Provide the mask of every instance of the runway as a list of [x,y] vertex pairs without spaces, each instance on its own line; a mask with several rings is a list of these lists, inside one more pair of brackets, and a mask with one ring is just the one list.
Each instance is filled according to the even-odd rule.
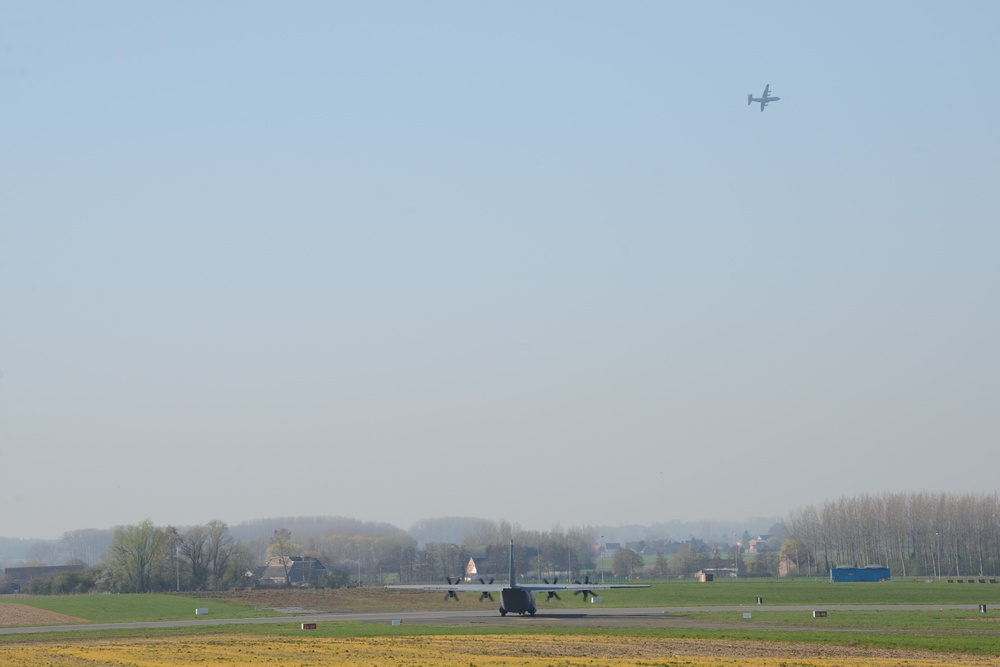
[[[202,618],[186,620],[94,624],[90,623],[0,628],[0,635],[4,635],[168,628],[196,628],[214,626],[257,624],[286,624],[350,622],[448,627],[473,627],[492,628],[531,627],[674,628],[728,629],[746,626],[747,622],[741,615],[746,612],[800,612],[807,614],[819,609],[830,612],[847,611],[915,611],[962,610],[979,613],[978,605],[880,605],[778,606],[753,605],[706,607],[601,608],[560,612],[538,613],[534,616],[509,615],[503,618],[497,611],[446,611],[355,613],[306,613],[276,617],[232,618]],[[691,613],[733,613],[733,620],[693,618]],[[815,631],[815,627],[789,626],[787,630]]]

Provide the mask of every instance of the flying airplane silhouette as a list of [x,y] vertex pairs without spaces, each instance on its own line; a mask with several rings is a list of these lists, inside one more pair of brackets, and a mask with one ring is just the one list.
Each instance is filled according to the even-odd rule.
[[556,578],[551,584],[546,580],[541,584],[517,584],[514,571],[513,542],[511,540],[509,562],[509,584],[494,584],[492,579],[488,582],[480,578],[480,584],[462,583],[457,579],[453,583],[449,576],[447,584],[409,585],[386,585],[385,588],[446,591],[446,599],[457,598],[457,592],[480,592],[480,601],[486,599],[493,600],[492,592],[500,592],[502,602],[499,611],[502,616],[511,613],[535,615],[536,611],[534,592],[547,592],[547,601],[554,598],[559,600],[558,591],[573,591],[586,597],[594,591],[623,588],[648,588],[650,585],[622,584],[599,584],[590,582],[588,577],[582,582],[577,581],[572,584],[558,584]]
[[770,96],[769,91],[769,84],[767,84],[760,98],[753,98],[752,93],[748,95],[748,105],[754,102],[759,102],[761,112],[763,112],[765,107],[771,102],[780,100],[780,98],[775,96]]

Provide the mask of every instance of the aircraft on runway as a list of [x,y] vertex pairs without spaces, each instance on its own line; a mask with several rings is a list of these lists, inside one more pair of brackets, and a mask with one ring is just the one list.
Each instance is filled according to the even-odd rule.
[[501,593],[501,605],[499,609],[501,616],[511,613],[535,615],[536,611],[534,592],[547,592],[546,601],[559,598],[558,591],[573,591],[586,597],[596,590],[627,588],[648,588],[650,585],[622,584],[603,584],[591,583],[588,576],[582,583],[577,581],[572,584],[557,584],[557,577],[551,584],[543,578],[544,584],[517,584],[514,571],[513,542],[511,540],[509,562],[509,584],[494,584],[492,579],[488,582],[480,578],[480,584],[462,583],[457,579],[453,583],[449,576],[447,584],[411,585],[386,585],[385,588],[446,591],[446,599],[457,598],[457,591],[480,592],[480,601],[487,598],[493,601],[492,592]]
[[752,93],[748,95],[748,105],[754,102],[759,102],[761,112],[763,112],[765,107],[771,102],[780,100],[780,98],[775,96],[770,96],[769,91],[769,84],[767,84],[760,98],[753,98]]

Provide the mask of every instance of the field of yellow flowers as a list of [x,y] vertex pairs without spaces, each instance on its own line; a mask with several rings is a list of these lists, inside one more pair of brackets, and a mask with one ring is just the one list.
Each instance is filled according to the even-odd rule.
[[730,667],[736,659],[742,667],[777,667],[792,664],[798,667],[932,667],[996,665],[996,659],[901,651],[772,642],[619,637],[600,635],[506,635],[337,638],[308,636],[281,638],[224,633],[211,635],[107,639],[80,638],[0,644],[0,663],[6,667],[177,667],[204,664],[231,666],[274,665],[304,667],[339,665],[385,667],[493,667],[514,664],[530,667],[618,666],[655,665],[694,667]]

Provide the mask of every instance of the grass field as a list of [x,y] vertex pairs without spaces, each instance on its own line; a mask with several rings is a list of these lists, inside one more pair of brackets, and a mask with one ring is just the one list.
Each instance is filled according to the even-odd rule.
[[702,583],[690,580],[676,580],[656,582],[648,589],[626,589],[608,592],[604,596],[605,604],[619,606],[682,606],[755,604],[759,595],[767,605],[895,604],[985,604],[992,605],[1000,603],[1000,584],[949,584],[942,580],[929,583],[925,580],[897,579],[876,583],[832,583],[826,580],[782,579],[742,579]]
[[[350,588],[346,589],[259,590],[216,593],[193,597],[177,595],[103,595],[14,598],[9,601],[25,603],[44,609],[97,622],[179,620],[192,617],[195,607],[208,607],[213,617],[232,618],[274,615],[269,609],[294,607],[324,611],[406,611],[440,609],[485,610],[497,605],[478,601],[478,595],[461,595],[458,602],[445,601],[442,593],[378,588]],[[703,583],[686,580],[655,582],[647,589],[623,589],[603,592],[603,606],[622,607],[732,606],[740,605],[755,606],[758,595],[766,605],[812,605],[816,606],[854,604],[986,604],[988,609],[1000,608],[1000,585],[981,584],[969,585],[948,584],[944,581],[898,580],[869,584],[836,584],[821,580],[744,579]],[[540,610],[584,609],[593,606],[580,596],[564,593],[561,600],[546,604],[544,595],[537,596]]]
[[95,595],[16,598],[9,601],[84,619],[96,623],[180,620],[193,617],[196,608],[208,608],[214,618],[240,618],[272,616],[277,614],[268,610],[257,611],[253,606],[221,599],[206,599],[194,597],[151,594],[129,595]]

